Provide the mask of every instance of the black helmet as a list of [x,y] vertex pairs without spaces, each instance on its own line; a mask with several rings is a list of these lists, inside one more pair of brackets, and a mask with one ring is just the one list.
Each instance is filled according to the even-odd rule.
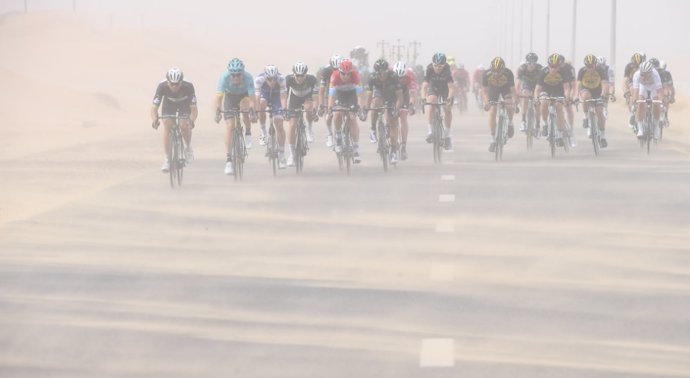
[[384,59],[378,59],[374,64],[374,66],[373,67],[375,72],[383,72],[387,71],[389,66],[388,62]]
[[529,63],[537,63],[538,59],[538,55],[536,53],[532,52],[531,52],[526,55],[525,60]]
[[652,64],[654,68],[658,68],[660,67],[660,63],[658,59],[656,58],[650,58],[648,61]]

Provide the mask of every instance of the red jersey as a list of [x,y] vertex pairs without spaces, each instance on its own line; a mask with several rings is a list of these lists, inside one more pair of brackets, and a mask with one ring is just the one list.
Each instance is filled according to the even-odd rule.
[[403,77],[399,78],[401,86],[402,86],[404,90],[406,90],[410,92],[416,92],[417,90],[417,81],[416,76],[413,69],[409,67],[406,71],[405,75]]
[[469,82],[469,73],[464,69],[454,69],[452,73],[453,78],[456,83],[462,86],[468,86]]
[[339,70],[334,70],[331,76],[330,82],[329,95],[332,96],[336,94],[336,92],[340,92],[357,91],[357,93],[361,93],[363,90],[361,84],[359,73],[354,69],[349,76],[345,77],[341,74]]

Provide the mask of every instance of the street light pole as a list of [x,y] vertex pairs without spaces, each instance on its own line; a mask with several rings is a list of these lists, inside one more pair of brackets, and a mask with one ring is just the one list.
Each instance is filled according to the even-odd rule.
[[572,43],[571,62],[575,62],[576,46],[576,37],[577,15],[577,0],[573,0],[573,10],[572,31]]
[[615,66],[616,62],[616,9],[617,1],[613,0],[611,2],[612,9],[611,28],[611,37],[610,46],[611,50],[609,58],[612,66]]
[[547,9],[546,30],[546,56],[550,55],[549,54],[550,48],[549,44],[550,40],[550,0],[547,0]]

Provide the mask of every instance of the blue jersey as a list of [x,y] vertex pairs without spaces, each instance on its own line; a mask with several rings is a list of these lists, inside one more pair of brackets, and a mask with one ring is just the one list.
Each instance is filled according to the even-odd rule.
[[237,95],[247,94],[251,96],[255,95],[255,90],[254,81],[252,75],[247,72],[243,72],[244,77],[243,81],[239,84],[235,84],[231,83],[230,73],[226,70],[221,76],[218,85],[217,91],[220,95],[224,94]]

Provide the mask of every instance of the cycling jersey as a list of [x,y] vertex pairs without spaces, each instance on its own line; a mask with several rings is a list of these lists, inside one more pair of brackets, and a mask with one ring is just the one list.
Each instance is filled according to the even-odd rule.
[[161,114],[164,116],[176,115],[179,111],[180,116],[188,116],[191,112],[191,107],[196,107],[197,101],[193,84],[182,80],[181,87],[177,93],[173,92],[167,83],[167,81],[162,81],[157,88],[153,100],[153,106],[158,107],[162,104]]
[[574,67],[569,63],[564,63],[563,65],[563,69],[568,71],[569,73],[568,77],[571,79],[566,82],[571,82],[575,81],[576,76],[576,72]]
[[541,71],[538,82],[544,92],[546,92],[549,97],[565,97],[564,84],[574,80],[569,69],[562,67],[552,72],[548,66]]
[[579,72],[577,77],[577,81],[581,83],[582,88],[591,90],[596,89],[601,89],[602,82],[608,82],[608,74],[606,70],[601,66],[597,65],[594,70],[590,70],[586,67],[582,67]]
[[500,96],[502,95],[504,100],[512,97],[512,89],[515,85],[514,80],[514,75],[510,69],[505,68],[499,72],[488,70],[485,71],[482,78],[482,87],[488,87],[489,95],[489,101],[498,101]]
[[417,79],[413,69],[408,67],[404,76],[399,79],[400,84],[403,91],[403,107],[406,108],[409,106],[410,100],[410,93],[415,93],[417,90]]
[[602,82],[608,82],[608,74],[605,68],[599,64],[592,70],[586,68],[588,67],[582,67],[578,74],[577,81],[580,82],[580,86],[581,90],[587,90],[590,92],[592,99],[597,99],[601,98],[602,92]]
[[433,67],[433,64],[429,64],[427,67],[424,79],[429,85],[428,95],[438,95],[444,100],[448,98],[449,92],[448,84],[454,83],[449,65],[446,62],[441,72],[437,73]]
[[359,73],[353,70],[351,74],[347,77],[343,76],[340,71],[334,70],[331,76],[330,82],[329,95],[330,96],[345,92],[355,92],[358,94],[364,91],[361,85]]
[[225,71],[220,77],[217,89],[217,93],[220,95],[226,94],[224,95],[255,95],[255,90],[254,81],[251,74],[245,71],[243,73],[243,80],[238,84],[233,84],[232,82],[231,75],[229,71]]
[[659,74],[661,81],[663,85],[672,85],[673,83],[672,76],[670,72],[659,68],[657,71]]
[[288,93],[287,104],[288,109],[293,110],[301,108],[305,101],[312,100],[312,95],[318,83],[317,77],[308,73],[301,84],[299,84],[296,79],[294,74],[286,76],[286,85]]
[[340,105],[347,107],[355,106],[358,104],[357,95],[363,92],[358,71],[353,70],[349,76],[344,77],[339,70],[334,70],[331,76],[329,92],[329,96],[336,96],[336,102]]
[[606,65],[599,65],[597,66],[601,66],[607,74],[608,78],[608,83],[611,85],[609,86],[614,86],[615,84],[615,71],[612,66]]
[[334,70],[330,65],[321,68],[317,74],[320,84],[321,87],[325,87],[327,93],[330,86],[330,82],[332,74]]
[[473,74],[472,81],[477,85],[481,86],[483,78],[484,70],[476,69]]
[[455,83],[461,87],[466,88],[469,86],[469,73],[464,69],[454,69],[452,72],[452,76],[454,80]]
[[644,77],[639,70],[635,72],[633,77],[632,88],[639,91],[638,93],[644,98],[652,98],[656,97],[657,91],[661,89],[662,85],[660,77],[658,72],[654,69],[652,69],[651,74]]
[[401,90],[400,82],[393,71],[389,70],[381,74],[376,74],[371,76],[368,83],[368,92],[373,92],[375,97],[382,97],[388,102],[397,100],[397,92]]
[[540,63],[536,63],[534,69],[530,72],[527,62],[519,66],[517,73],[517,77],[519,81],[520,79],[521,88],[519,89],[533,91],[536,86],[543,67]]
[[625,67],[624,72],[624,77],[630,79],[632,79],[634,74],[639,68],[639,66],[633,62],[629,62]]

